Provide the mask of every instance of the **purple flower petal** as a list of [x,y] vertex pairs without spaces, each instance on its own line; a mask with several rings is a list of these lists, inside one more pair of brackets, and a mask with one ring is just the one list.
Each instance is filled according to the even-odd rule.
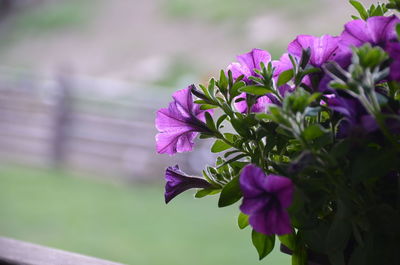
[[260,233],[268,235],[275,235],[273,234],[281,235],[293,233],[293,229],[291,225],[290,218],[286,210],[279,208],[275,209],[271,209],[268,211],[260,211],[250,216],[249,220],[249,224],[253,227],[254,230]]
[[253,49],[251,52],[237,56],[237,60],[241,65],[246,67],[250,71],[252,75],[255,75],[254,69],[256,69],[260,70],[261,68],[260,66],[261,62],[262,62],[266,64],[271,60],[271,55],[266,51],[259,49]]
[[254,49],[247,53],[237,56],[238,63],[232,63],[228,66],[226,71],[231,70],[233,79],[237,79],[239,76],[244,75],[244,82],[250,83],[248,78],[251,76],[256,76],[254,69],[261,69],[260,65],[262,61],[266,66],[270,62],[271,56],[268,52],[260,49]]
[[181,171],[177,165],[174,167],[169,167],[166,169],[165,178],[166,182],[165,189],[165,202],[167,203],[175,197],[181,193],[189,189],[194,188],[208,188],[212,186],[212,185],[203,179],[188,176],[188,175]]
[[387,53],[388,51],[390,57],[393,61],[390,66],[390,79],[395,81],[400,82],[400,43],[398,42],[392,42],[394,43],[389,43],[387,46]]
[[281,59],[272,61],[272,65],[275,69],[274,74],[274,78],[278,78],[278,77],[281,73],[285,71],[293,68],[293,65],[289,57],[289,55],[288,53],[284,53],[280,58]]
[[342,49],[347,50],[351,48],[351,46],[360,46],[365,43],[369,43],[383,47],[387,44],[386,43],[397,39],[397,37],[395,29],[395,25],[400,22],[399,18],[393,15],[389,17],[381,16],[376,16],[368,18],[367,21],[361,20],[354,20],[347,23],[344,30],[341,35],[340,45]]
[[[251,111],[251,112],[256,113],[261,112],[265,112],[268,105],[272,103],[270,99],[266,96],[262,96],[257,99],[255,104],[252,106]],[[247,111],[247,105],[246,100],[241,100],[243,101],[236,102],[234,103],[237,110],[242,113],[246,113]],[[242,98],[246,99],[246,93],[242,93],[237,97],[235,98]]]
[[325,62],[335,59],[334,58],[338,49],[339,38],[328,35],[324,35],[320,38],[309,35],[298,35],[295,40],[291,42],[288,46],[288,52],[293,55],[297,56],[299,58],[301,57],[303,49],[310,48],[311,52],[310,64],[317,67],[321,67]]
[[156,149],[158,153],[165,153],[171,155],[175,154],[177,152],[184,152],[191,151],[194,145],[193,141],[197,134],[197,132],[204,132],[208,130],[204,123],[205,117],[204,118],[205,112],[212,113],[212,110],[200,110],[199,105],[193,103],[192,95],[190,91],[194,86],[189,87],[178,91],[173,94],[174,101],[169,104],[168,108],[163,108],[157,111],[156,116],[156,127],[159,132],[156,136]]
[[243,194],[243,198],[240,210],[244,213],[250,216],[249,221],[250,225],[258,232],[269,235],[274,234],[278,234],[279,235],[291,233],[292,229],[289,216],[286,210],[290,205],[293,199],[293,185],[291,180],[284,177],[273,175],[265,175],[262,169],[250,164],[243,168],[239,179],[241,189]]
[[246,67],[244,67],[240,64],[236,62],[232,63],[227,67],[226,73],[227,72],[230,70],[232,73],[232,77],[235,81],[239,76],[243,75],[246,79],[246,81],[248,77],[252,75],[251,74],[250,70]]

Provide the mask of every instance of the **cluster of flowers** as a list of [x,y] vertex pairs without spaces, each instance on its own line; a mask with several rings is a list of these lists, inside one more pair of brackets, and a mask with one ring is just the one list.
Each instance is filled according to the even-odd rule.
[[[166,203],[184,191],[194,188],[202,189],[195,196],[200,197],[221,192],[219,206],[229,205],[242,198],[239,221],[244,227],[248,222],[258,236],[292,235],[296,238],[296,229],[301,230],[302,221],[288,208],[293,208],[296,190],[311,194],[316,192],[308,181],[313,178],[315,186],[320,179],[317,175],[329,175],[324,170],[344,175],[349,172],[337,172],[347,167],[356,175],[354,161],[348,158],[350,165],[338,165],[331,161],[339,147],[349,140],[359,148],[357,141],[362,145],[373,143],[380,146],[379,150],[394,150],[387,173],[398,182],[400,119],[400,41],[395,27],[399,28],[400,19],[394,15],[386,16],[382,14],[348,22],[340,36],[325,35],[318,37],[307,35],[299,35],[288,45],[287,52],[277,60],[271,60],[271,56],[267,51],[256,49],[241,55],[222,72],[218,81],[211,80],[208,87],[201,86],[201,90],[193,85],[173,93],[173,100],[168,107],[160,109],[156,116],[156,126],[159,132],[156,136],[156,152],[172,155],[178,152],[187,152],[193,150],[195,138],[200,134],[201,138],[217,138],[212,151],[219,152],[231,149],[224,157],[236,156],[230,159],[219,158],[215,168],[209,167],[204,173],[204,178],[189,176],[180,170],[178,166],[167,168],[165,176],[166,181],[165,198]],[[341,198],[331,196],[325,199],[314,214],[318,220],[328,219],[331,224],[339,210]],[[355,188],[350,176],[344,176],[344,183],[318,184],[317,193],[333,187]],[[220,130],[224,121],[229,121],[235,131],[224,133]],[[220,108],[223,112],[215,123],[213,117],[215,108]],[[358,153],[348,151],[341,156],[362,156]],[[305,240],[304,247],[312,248],[310,241]],[[287,239],[281,238],[285,245],[290,246]],[[347,247],[348,239],[340,250]],[[321,165],[327,169],[320,169],[315,165]],[[365,163],[369,157],[359,161]],[[260,257],[267,255],[259,251]]]

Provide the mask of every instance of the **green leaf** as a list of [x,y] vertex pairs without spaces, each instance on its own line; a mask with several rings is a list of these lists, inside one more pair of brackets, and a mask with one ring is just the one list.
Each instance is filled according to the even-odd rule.
[[325,133],[321,126],[317,124],[314,124],[310,126],[304,129],[306,130],[303,131],[303,135],[306,140],[313,140],[321,136]]
[[239,183],[239,176],[234,177],[229,183],[225,185],[221,192],[218,203],[218,207],[225,207],[235,203],[236,202],[242,197],[242,194]]
[[215,125],[212,117],[210,113],[209,112],[205,112],[206,124],[211,131],[217,131],[217,129]]
[[222,189],[217,189],[210,188],[206,189],[202,189],[197,191],[195,195],[196,198],[202,198],[209,195],[214,195],[222,191],[220,190]]
[[295,236],[292,232],[292,234],[283,235],[279,236],[278,237],[281,243],[291,250],[294,251],[296,245],[296,241]]
[[362,19],[366,20],[369,16],[368,17],[368,13],[367,11],[361,3],[355,0],[351,0],[349,1],[352,6],[353,4],[353,6],[359,13]]
[[211,152],[216,153],[221,152],[230,148],[231,148],[231,146],[223,141],[219,139],[215,141],[211,148]]
[[301,69],[304,69],[307,65],[310,59],[311,55],[311,49],[309,48],[305,49],[304,50],[303,48],[302,53],[299,65]]
[[241,212],[240,211],[238,218],[238,225],[240,229],[244,229],[245,228],[249,225],[249,220],[248,222],[249,216],[245,214],[244,214]]
[[220,89],[221,89],[225,91],[226,91],[228,84],[228,80],[223,69],[222,71],[221,69],[220,74],[219,83]]
[[233,98],[239,95],[240,93],[239,89],[242,87],[244,87],[246,85],[244,81],[238,81],[240,82],[235,82],[230,90],[230,94],[231,98]]
[[222,123],[227,117],[227,116],[228,115],[224,114],[220,116],[217,121],[216,126],[218,129]]
[[306,265],[308,264],[307,255],[307,251],[304,246],[299,245],[298,247],[297,245],[292,255],[292,265]]
[[400,39],[400,24],[399,22],[396,26],[396,30],[399,41]]
[[261,86],[245,86],[240,88],[239,91],[249,93],[247,94],[258,95],[265,95],[265,94],[273,92],[272,90]]
[[214,78],[211,78],[210,82],[209,80],[208,91],[212,98],[213,97],[215,96],[215,82]]
[[213,109],[219,107],[217,106],[208,104],[204,104],[200,106],[200,109],[203,110]]
[[259,255],[259,259],[261,260],[265,257],[273,250],[275,243],[275,235],[270,235],[272,236],[262,234],[257,232],[254,229],[252,232],[252,242],[256,249]]
[[337,252],[342,252],[346,247],[350,238],[352,230],[352,226],[350,221],[348,217],[350,213],[346,205],[343,201],[339,200],[337,203],[337,210],[331,225],[328,231],[325,244],[325,249],[329,250],[329,252],[333,254],[335,259],[338,259]]
[[280,86],[284,85],[285,84],[293,78],[294,73],[293,69],[288,69],[290,70],[287,70],[281,73],[278,78],[277,85]]

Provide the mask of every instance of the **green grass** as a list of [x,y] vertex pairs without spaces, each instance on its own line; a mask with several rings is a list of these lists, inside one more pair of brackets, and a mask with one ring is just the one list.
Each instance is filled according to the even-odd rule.
[[239,230],[236,225],[237,205],[221,209],[217,208],[215,198],[194,199],[192,194],[184,194],[166,206],[163,201],[162,182],[155,186],[135,185],[113,185],[88,178],[79,178],[70,174],[44,170],[3,166],[0,170],[0,235],[85,254],[128,264],[154,265],[219,264],[239,265],[262,264],[289,264],[290,258],[276,250],[262,262],[258,262],[257,255],[251,244],[249,227],[243,231]]

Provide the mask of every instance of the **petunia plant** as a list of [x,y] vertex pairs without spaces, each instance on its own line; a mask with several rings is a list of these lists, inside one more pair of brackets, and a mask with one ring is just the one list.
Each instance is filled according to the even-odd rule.
[[292,264],[304,265],[310,263],[339,265],[400,264],[398,252],[400,248],[400,19],[395,15],[400,9],[400,0],[391,0],[386,4],[377,4],[365,9],[358,1],[350,1],[360,14],[346,24],[340,36],[324,36],[298,35],[288,46],[287,51],[277,60],[273,60],[267,51],[256,49],[241,55],[224,70],[220,71],[218,79],[212,78],[207,85],[191,85],[174,93],[172,103],[157,112],[156,125],[159,132],[156,137],[157,152],[171,155],[193,150],[195,137],[215,139],[210,151],[219,155],[214,165],[207,165],[200,176],[188,176],[176,166],[166,169],[165,202],[169,202],[176,196],[189,189],[198,189],[194,197],[218,196],[218,207],[224,207],[236,204],[238,209],[238,225],[240,229],[251,228],[251,238],[261,260],[273,250],[276,239],[281,241],[281,250],[292,255]]

